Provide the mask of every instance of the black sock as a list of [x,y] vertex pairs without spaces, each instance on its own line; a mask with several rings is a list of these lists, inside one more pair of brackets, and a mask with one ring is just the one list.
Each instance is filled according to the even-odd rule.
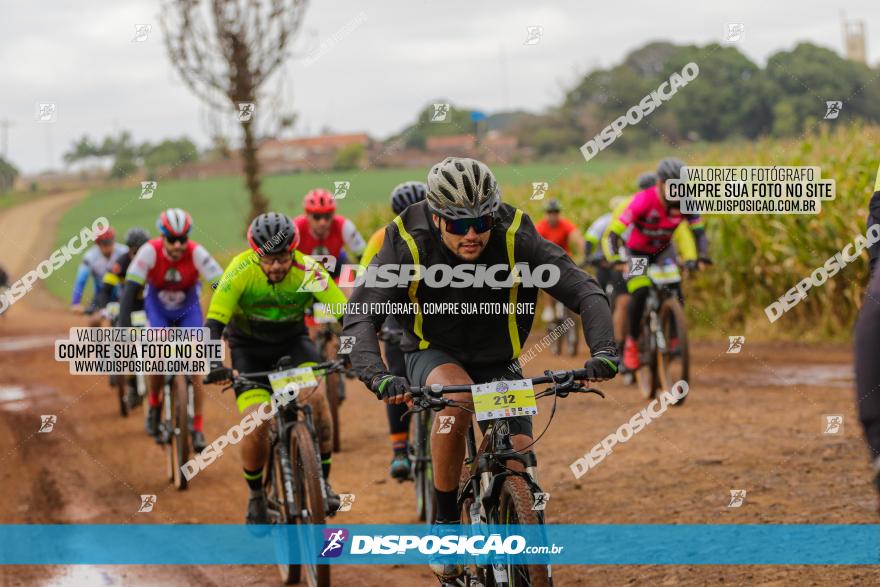
[[329,478],[329,473],[331,468],[332,458],[332,453],[321,453],[322,469],[322,473],[325,480]]
[[457,497],[457,490],[447,491],[438,490],[435,486],[437,501],[437,511],[436,522],[442,522],[451,523],[460,521],[460,512],[458,508]]
[[247,470],[249,469],[244,469],[244,476],[249,487],[251,491],[261,491],[263,478],[263,469],[261,468],[254,471]]

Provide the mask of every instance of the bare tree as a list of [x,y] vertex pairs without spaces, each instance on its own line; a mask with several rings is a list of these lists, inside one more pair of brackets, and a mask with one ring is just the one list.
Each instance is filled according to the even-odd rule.
[[244,171],[251,204],[251,218],[266,211],[268,202],[260,190],[255,118],[260,111],[260,91],[281,67],[305,14],[307,0],[164,0],[162,23],[169,57],[186,84],[198,97],[213,107],[233,113],[241,113],[241,104],[255,104],[252,116],[239,116],[244,138],[242,154]]

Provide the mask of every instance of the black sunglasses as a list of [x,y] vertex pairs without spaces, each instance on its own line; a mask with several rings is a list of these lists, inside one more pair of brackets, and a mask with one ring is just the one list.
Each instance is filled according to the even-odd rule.
[[446,228],[449,233],[459,236],[466,235],[472,226],[477,234],[481,234],[491,230],[494,225],[495,215],[490,214],[474,218],[444,219],[446,224]]
[[333,215],[332,213],[324,213],[320,214],[311,214],[312,218],[316,220],[328,220],[332,219]]
[[177,243],[188,243],[188,235],[174,236],[166,235],[165,238],[166,241],[172,244]]

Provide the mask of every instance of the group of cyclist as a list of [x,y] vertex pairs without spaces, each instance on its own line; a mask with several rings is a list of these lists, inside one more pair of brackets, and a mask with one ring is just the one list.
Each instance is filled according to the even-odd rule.
[[[230,384],[239,373],[271,371],[281,356],[291,356],[296,366],[316,365],[324,358],[315,341],[313,309],[317,304],[343,325],[340,335],[354,337],[349,362],[362,381],[386,406],[392,450],[391,475],[400,481],[409,478],[407,408],[409,385],[456,385],[522,378],[518,359],[533,324],[539,290],[514,279],[504,287],[434,287],[418,276],[404,287],[382,287],[368,279],[353,289],[345,315],[346,293],[333,281],[349,254],[363,265],[413,265],[426,268],[474,263],[515,267],[554,265],[560,278],[545,291],[578,316],[590,354],[583,366],[590,380],[603,381],[617,375],[620,351],[628,368],[638,367],[638,352],[633,353],[645,280],[627,274],[620,262],[624,249],[658,263],[664,255],[691,254],[684,245],[675,253],[671,243],[679,225],[689,225],[697,245],[696,259],[707,261],[705,235],[699,217],[682,215],[676,201],[665,199],[665,181],[679,176],[683,162],[664,158],[654,179],[640,183],[641,191],[588,229],[585,239],[575,225],[562,217],[559,202],[548,202],[547,217],[536,224],[521,210],[503,200],[493,172],[484,163],[473,159],[450,157],[432,167],[425,182],[409,181],[395,187],[389,196],[395,219],[365,242],[351,221],[336,214],[335,198],[326,190],[311,190],[304,199],[304,214],[295,218],[273,211],[252,219],[247,235],[249,247],[235,256],[224,271],[205,248],[189,238],[193,223],[188,213],[175,207],[161,212],[157,224],[160,235],[151,239],[144,229],[132,229],[126,236],[126,246],[115,244],[112,230],[97,237],[96,251],[87,253],[74,293],[73,306],[79,308],[83,286],[90,274],[98,284],[96,306],[119,297],[118,326],[130,326],[132,312],[143,307],[150,327],[208,327],[212,338],[227,340],[232,365],[212,364],[211,383]],[[470,416],[462,407],[449,407],[439,412],[452,427],[438,435],[436,423],[431,432],[437,530],[461,522],[457,495]],[[243,473],[250,492],[246,522],[265,525],[269,519],[261,481],[269,450],[265,424],[241,441]],[[313,407],[329,509],[339,499],[327,481],[332,463],[332,427],[326,396],[331,386],[327,381],[299,397]],[[511,312],[470,315],[420,313],[422,303],[503,303]],[[235,386],[236,405],[245,416],[271,400],[268,390]],[[202,380],[194,378],[193,449],[205,449]],[[150,376],[148,434],[158,435],[163,376]],[[508,418],[513,448],[524,451],[533,441],[530,416]],[[612,315],[607,286],[619,296],[629,293],[629,330]],[[410,303],[416,312],[391,315],[361,309],[385,307],[382,303]],[[600,283],[576,264],[571,254],[581,250],[599,271]],[[459,565],[439,564],[431,567],[441,580],[461,575]],[[204,318],[199,301],[201,280],[214,288],[207,314]],[[470,394],[451,394],[448,399],[467,402]],[[305,281],[318,279],[322,287],[304,287]]]
[[[618,196],[611,199],[611,210],[595,220],[581,237],[575,224],[561,216],[561,206],[556,199],[548,201],[544,208],[546,216],[536,226],[541,236],[563,248],[566,252],[584,250],[584,262],[580,265],[593,267],[598,284],[608,295],[612,306],[616,347],[622,358],[622,371],[631,372],[640,367],[638,344],[641,318],[651,283],[650,277],[641,272],[631,274],[625,260],[634,257],[645,257],[647,265],[678,263],[690,270],[702,270],[712,262],[708,254],[708,241],[700,215],[685,215],[680,212],[680,200],[666,200],[666,181],[679,178],[684,163],[676,159],[668,158],[661,161],[656,172],[642,174],[637,181],[638,192],[631,196]],[[551,304],[546,304],[542,318],[545,323],[555,319]]]

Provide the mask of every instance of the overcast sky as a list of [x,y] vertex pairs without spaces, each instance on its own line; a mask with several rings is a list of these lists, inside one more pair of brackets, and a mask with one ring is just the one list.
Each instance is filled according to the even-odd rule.
[[[769,55],[805,40],[843,52],[841,13],[867,21],[869,63],[880,63],[880,2],[869,0],[777,2],[746,0],[731,2],[632,1],[602,2],[567,1],[555,2],[384,0],[334,0],[310,4],[297,47],[302,56],[287,63],[285,90],[277,96],[286,109],[299,113],[298,135],[315,134],[326,125],[338,132],[366,131],[379,139],[404,127],[425,104],[444,97],[459,105],[491,112],[513,108],[539,111],[557,102],[580,71],[617,63],[626,53],[652,40],[702,44],[723,40],[728,23],[744,23],[744,35],[737,45],[749,58],[763,64]],[[119,129],[130,130],[139,143],[187,134],[204,147],[208,136],[204,106],[180,83],[167,59],[159,25],[157,0],[89,0],[85,2],[3,2],[0,21],[0,121],[9,119],[8,158],[26,173],[62,165],[61,154],[83,133],[97,138]],[[36,122],[37,103],[56,103],[58,119],[52,123]],[[151,23],[152,31],[144,42],[133,42],[136,23]],[[528,26],[543,26],[543,36],[537,44],[525,44]],[[311,64],[305,54],[323,42],[323,50]]]

